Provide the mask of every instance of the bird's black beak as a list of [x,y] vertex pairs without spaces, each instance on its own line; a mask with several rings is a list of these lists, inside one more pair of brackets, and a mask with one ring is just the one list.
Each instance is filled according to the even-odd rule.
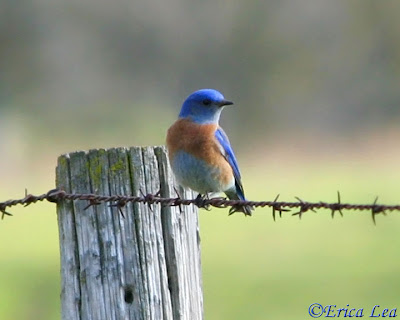
[[227,100],[222,100],[219,105],[221,106],[219,107],[222,107],[227,105],[231,105],[235,104],[231,101]]

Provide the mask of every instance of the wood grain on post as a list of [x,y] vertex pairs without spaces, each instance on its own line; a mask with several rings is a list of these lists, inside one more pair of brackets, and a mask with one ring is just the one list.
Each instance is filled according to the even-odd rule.
[[[138,319],[181,319],[194,320],[203,318],[203,306],[198,215],[197,209],[192,206],[168,207],[138,203],[128,203],[122,209],[124,216],[114,207],[107,203],[101,203],[88,207],[88,201],[61,201],[57,207],[60,241],[62,290],[61,294],[62,318],[66,320],[76,320],[97,319],[101,320]],[[161,197],[177,197],[174,188],[175,183],[168,164],[165,147],[134,147],[124,148],[91,150],[87,152],[76,152],[59,157],[57,169],[57,187],[69,193],[94,193],[104,195],[128,195],[155,194],[161,190]],[[186,198],[193,198],[193,193],[179,189],[180,195]]]

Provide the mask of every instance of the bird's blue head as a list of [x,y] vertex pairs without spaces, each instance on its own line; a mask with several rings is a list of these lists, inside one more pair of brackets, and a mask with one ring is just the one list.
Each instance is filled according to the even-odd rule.
[[187,118],[197,123],[201,124],[218,123],[220,116],[222,110],[224,106],[233,104],[233,102],[226,100],[223,95],[219,92],[215,90],[211,89],[202,89],[197,91],[196,91],[187,97],[182,106],[181,111],[179,115],[180,118]]

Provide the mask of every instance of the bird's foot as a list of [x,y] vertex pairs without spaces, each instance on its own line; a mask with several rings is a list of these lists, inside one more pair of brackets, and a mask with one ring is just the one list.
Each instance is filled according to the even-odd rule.
[[194,204],[199,208],[202,208],[208,211],[210,210],[210,204],[206,204],[205,201],[205,200],[209,200],[209,198],[208,194],[203,194],[205,195],[199,194],[198,195],[195,200]]

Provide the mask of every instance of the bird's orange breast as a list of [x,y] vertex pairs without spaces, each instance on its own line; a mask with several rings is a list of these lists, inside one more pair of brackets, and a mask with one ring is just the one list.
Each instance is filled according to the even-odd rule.
[[167,133],[167,147],[169,152],[169,156],[171,163],[177,151],[183,151],[188,153],[195,157],[204,161],[209,165],[219,169],[219,177],[224,183],[228,183],[233,177],[232,169],[222,154],[215,133],[218,128],[218,124],[198,124],[186,119],[178,119],[169,129]]

